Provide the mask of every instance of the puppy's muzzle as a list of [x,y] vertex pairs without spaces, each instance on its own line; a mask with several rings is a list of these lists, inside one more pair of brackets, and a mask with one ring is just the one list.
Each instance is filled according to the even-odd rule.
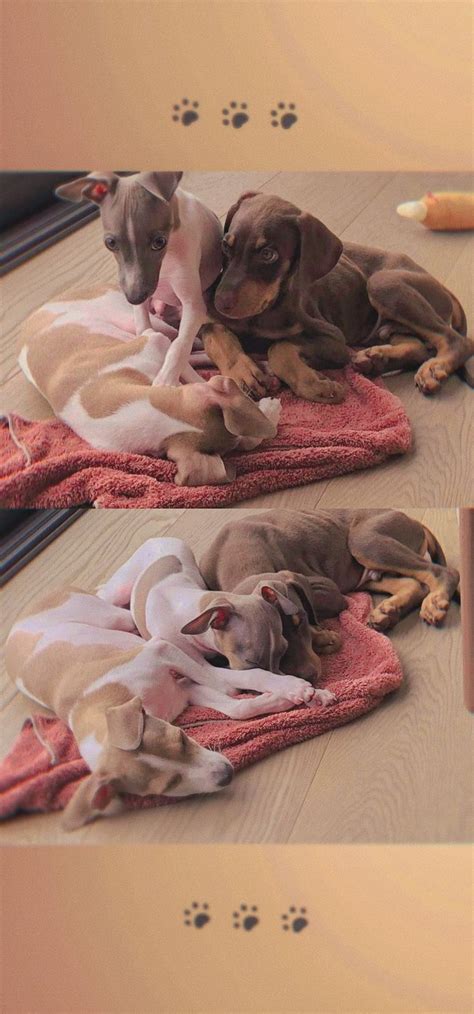
[[215,297],[215,305],[218,312],[231,317],[236,307],[236,299],[232,290],[228,290],[221,293],[218,291]]
[[128,302],[132,305],[140,305],[144,303],[153,294],[147,289],[132,289],[128,291],[125,291],[125,295]]
[[227,786],[232,781],[234,774],[234,770],[230,762],[226,761],[224,766],[221,771],[217,779],[217,786],[222,787]]

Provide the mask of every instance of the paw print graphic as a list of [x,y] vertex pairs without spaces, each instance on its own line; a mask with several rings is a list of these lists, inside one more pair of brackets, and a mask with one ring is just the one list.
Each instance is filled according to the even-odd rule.
[[183,98],[180,103],[174,103],[172,117],[173,121],[178,122],[187,127],[199,119],[198,109],[200,104],[196,101],[191,101],[187,98]]
[[288,911],[281,916],[282,924],[282,929],[286,931],[290,930],[296,933],[302,932],[308,924],[308,921],[306,917],[307,911],[304,907],[298,909],[294,906],[291,906]]
[[296,108],[294,103],[289,103],[287,107],[286,103],[280,102],[276,108],[271,110],[271,124],[274,128],[279,126],[286,130],[292,127],[297,121]]
[[258,907],[254,905],[250,907],[245,904],[241,904],[238,911],[234,911],[233,916],[233,928],[238,929],[243,929],[248,932],[258,925],[259,921],[257,913],[258,913]]
[[238,103],[235,101],[229,102],[229,107],[221,109],[223,117],[222,122],[224,126],[231,125],[233,128],[238,129],[245,125],[249,120],[249,116],[247,112],[247,103]]
[[189,908],[184,910],[184,924],[198,929],[203,928],[206,924],[210,922],[211,917],[209,913],[209,907],[207,903],[198,903],[195,900]]

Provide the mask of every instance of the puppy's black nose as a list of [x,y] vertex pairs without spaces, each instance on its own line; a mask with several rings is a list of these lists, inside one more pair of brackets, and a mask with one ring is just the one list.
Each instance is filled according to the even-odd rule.
[[229,784],[232,780],[233,776],[233,768],[229,765],[223,773],[218,780],[218,786],[225,786]]
[[231,294],[223,295],[225,294],[216,294],[215,303],[216,309],[224,314],[228,313],[232,311],[234,306],[234,300]]
[[147,299],[150,293],[146,292],[142,292],[140,293],[133,292],[125,294],[128,302],[133,305],[140,305],[144,303]]

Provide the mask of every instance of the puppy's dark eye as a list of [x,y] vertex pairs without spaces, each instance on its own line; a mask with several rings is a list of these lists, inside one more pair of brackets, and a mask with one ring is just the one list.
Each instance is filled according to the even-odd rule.
[[271,263],[277,260],[279,255],[277,250],[269,246],[267,246],[262,248],[259,252],[260,259],[267,263]]
[[104,236],[104,242],[107,248],[111,251],[115,251],[118,247],[118,243],[115,237],[111,236]]
[[151,243],[151,248],[155,251],[159,251],[163,249],[166,245],[167,241],[167,237],[162,234],[157,234],[154,238]]

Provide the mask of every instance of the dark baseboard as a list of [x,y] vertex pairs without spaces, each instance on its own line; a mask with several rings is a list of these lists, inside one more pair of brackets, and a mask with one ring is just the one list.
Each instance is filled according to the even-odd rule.
[[[5,584],[24,566],[39,553],[65,529],[77,519],[87,508],[83,507],[68,509],[54,509],[9,511],[5,510],[0,513],[0,527],[6,533],[0,537],[0,587]],[[11,516],[16,514],[15,523],[12,528]]]
[[99,215],[99,210],[96,205],[88,203],[76,205],[57,202],[33,215],[21,223],[5,230],[1,237],[0,264],[0,278],[30,258]]

